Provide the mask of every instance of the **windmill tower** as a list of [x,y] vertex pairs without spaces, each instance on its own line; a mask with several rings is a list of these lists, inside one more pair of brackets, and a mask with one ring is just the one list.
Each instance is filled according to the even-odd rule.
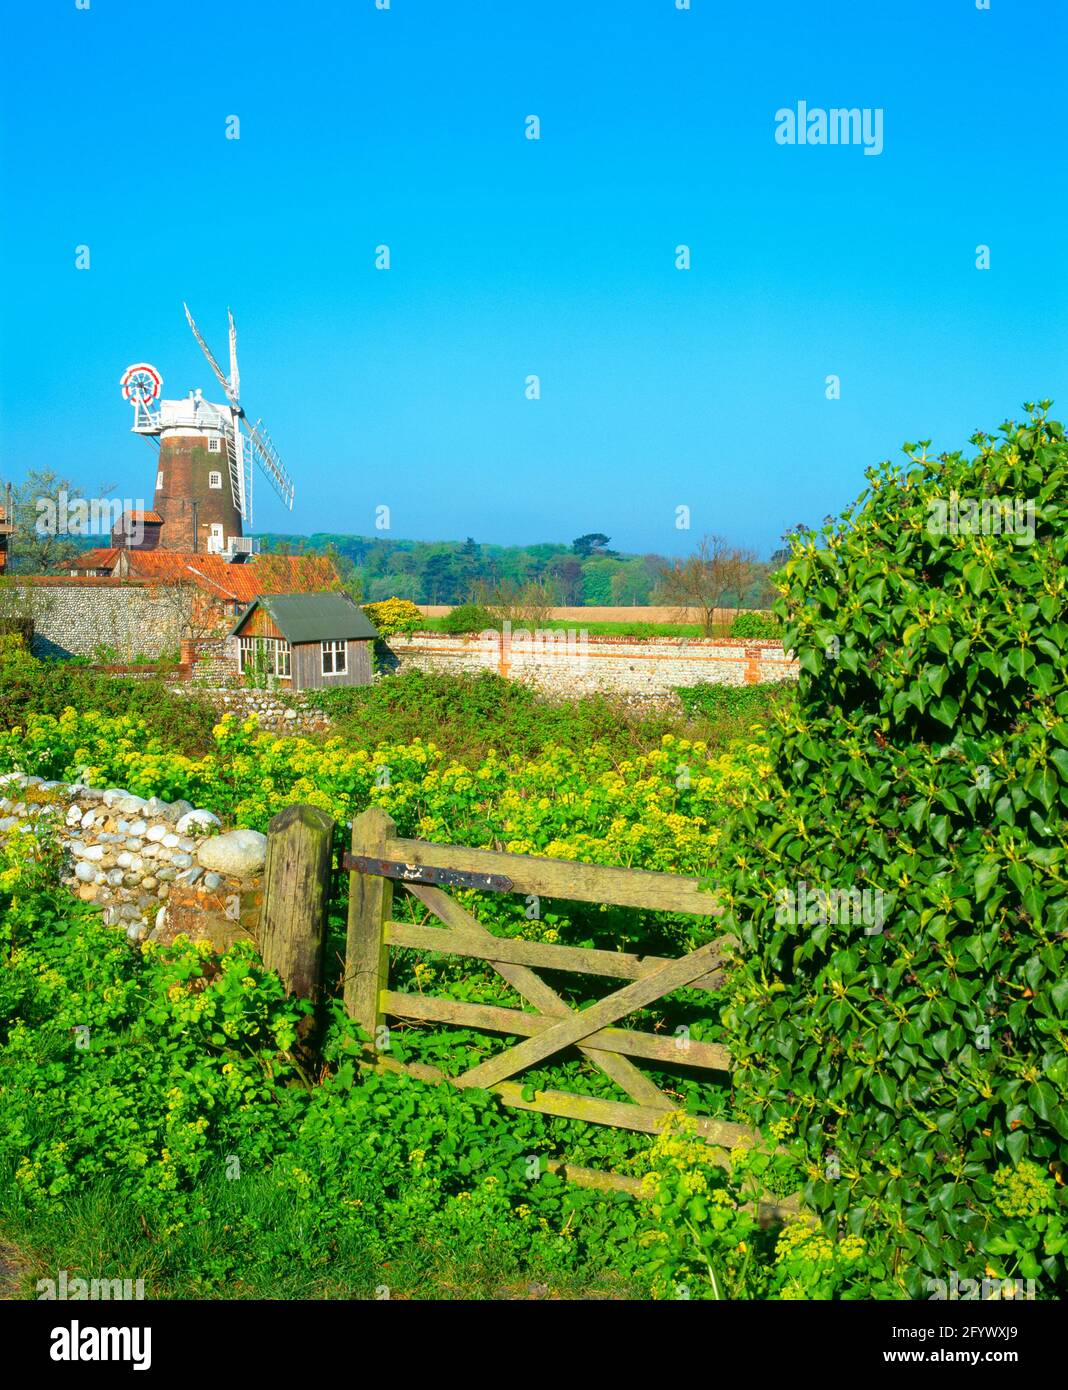
[[127,368],[121,379],[123,394],[135,411],[132,430],[159,445],[153,507],[161,520],[159,546],[167,550],[222,554],[234,560],[252,553],[252,541],[243,535],[243,525],[251,525],[254,466],[258,466],[288,508],[292,509],[295,488],[262,421],[250,424],[241,405],[235,322],[228,309],[230,374],[225,376],[196,326],[187,306],[183,306],[193,333],[226,396],[226,405],[207,401],[199,387],[182,400],[161,400],[163,380],[152,365],[140,362]]

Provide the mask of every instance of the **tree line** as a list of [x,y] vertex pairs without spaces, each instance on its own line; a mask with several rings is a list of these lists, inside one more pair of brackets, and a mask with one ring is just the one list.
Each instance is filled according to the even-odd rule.
[[361,602],[376,602],[396,596],[421,604],[456,605],[482,599],[488,591],[539,588],[558,606],[643,606],[655,604],[711,610],[716,607],[765,608],[772,598],[769,576],[778,566],[780,555],[761,563],[753,552],[731,545],[723,537],[702,537],[691,556],[679,561],[654,553],[628,554],[609,549],[610,538],[602,533],[587,533],[568,544],[551,542],[519,546],[483,544],[470,537],[463,541],[427,542],[318,532],[308,537],[274,534],[260,536],[263,551],[325,553],[331,556],[347,590]]

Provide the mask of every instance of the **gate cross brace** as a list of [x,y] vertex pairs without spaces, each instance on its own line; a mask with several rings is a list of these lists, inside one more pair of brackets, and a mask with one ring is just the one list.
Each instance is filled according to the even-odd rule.
[[[675,1109],[674,1104],[653,1081],[626,1057],[580,1045],[581,1052],[603,1071],[637,1103],[662,1110]],[[573,1010],[561,996],[529,967],[508,963],[490,962],[495,970],[521,995],[543,1013],[565,1019],[573,1017]],[[407,881],[404,886],[447,926],[472,932],[492,942],[492,934],[457,902],[439,889]],[[472,1084],[459,1077],[457,1084]],[[589,1010],[580,1015],[584,1020]]]
[[489,1087],[573,1044],[578,1044],[591,1034],[664,995],[688,984],[708,971],[711,957],[719,950],[718,943],[711,942],[684,957],[667,962],[657,970],[613,993],[581,1012],[572,1011],[558,1023],[541,1033],[489,1059],[457,1078],[455,1084],[464,1087]]

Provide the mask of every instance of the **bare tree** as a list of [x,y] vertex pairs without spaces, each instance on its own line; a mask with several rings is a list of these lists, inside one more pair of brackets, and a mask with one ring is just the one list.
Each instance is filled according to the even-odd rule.
[[686,621],[688,608],[700,611],[702,631],[710,636],[714,630],[716,610],[725,606],[729,597],[736,609],[756,575],[757,560],[753,551],[730,546],[723,537],[711,535],[702,538],[693,555],[661,569],[655,597],[657,602],[676,608],[679,621]]
[[535,628],[545,625],[551,618],[556,601],[555,586],[550,578],[529,579],[522,583],[510,580],[500,580],[493,584],[482,582],[474,586],[475,601],[487,607],[498,621],[510,621],[513,627]]

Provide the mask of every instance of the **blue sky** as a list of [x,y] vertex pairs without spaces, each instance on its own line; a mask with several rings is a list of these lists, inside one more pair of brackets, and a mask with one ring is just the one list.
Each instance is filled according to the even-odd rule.
[[[222,361],[228,303],[238,322],[244,404],[268,425],[298,488],[292,515],[259,487],[255,529],[374,533],[375,507],[390,506],[392,536],[522,543],[605,531],[622,550],[683,553],[706,531],[769,553],[786,527],[839,511],[863,488],[863,469],[920,436],[954,448],[1043,395],[1058,398],[1068,364],[1063,123],[1059,75],[1068,22],[1055,0],[927,0],[742,3],[660,0],[419,0],[252,3],[39,0],[6,8],[0,92],[4,210],[0,224],[0,474],[53,466],[93,493],[102,479],[130,498],[150,497],[154,460],[130,427],[117,382],[127,363],[148,359],[163,372],[167,397],[215,386],[181,314],[185,298]],[[777,145],[775,111],[797,104],[883,108],[885,150]],[[676,245],[691,246],[692,269],[675,269]],[[378,244],[391,246],[391,270],[374,269]],[[825,377],[841,376],[841,400],[826,400]],[[541,400],[524,398],[528,374],[541,377]],[[529,114],[541,118],[541,140],[523,138]],[[991,246],[991,269],[974,268],[979,243]],[[691,508],[691,531],[675,529],[677,506]],[[77,245],[90,246],[90,270],[75,270]],[[227,116],[240,116],[240,140],[225,139]]]

